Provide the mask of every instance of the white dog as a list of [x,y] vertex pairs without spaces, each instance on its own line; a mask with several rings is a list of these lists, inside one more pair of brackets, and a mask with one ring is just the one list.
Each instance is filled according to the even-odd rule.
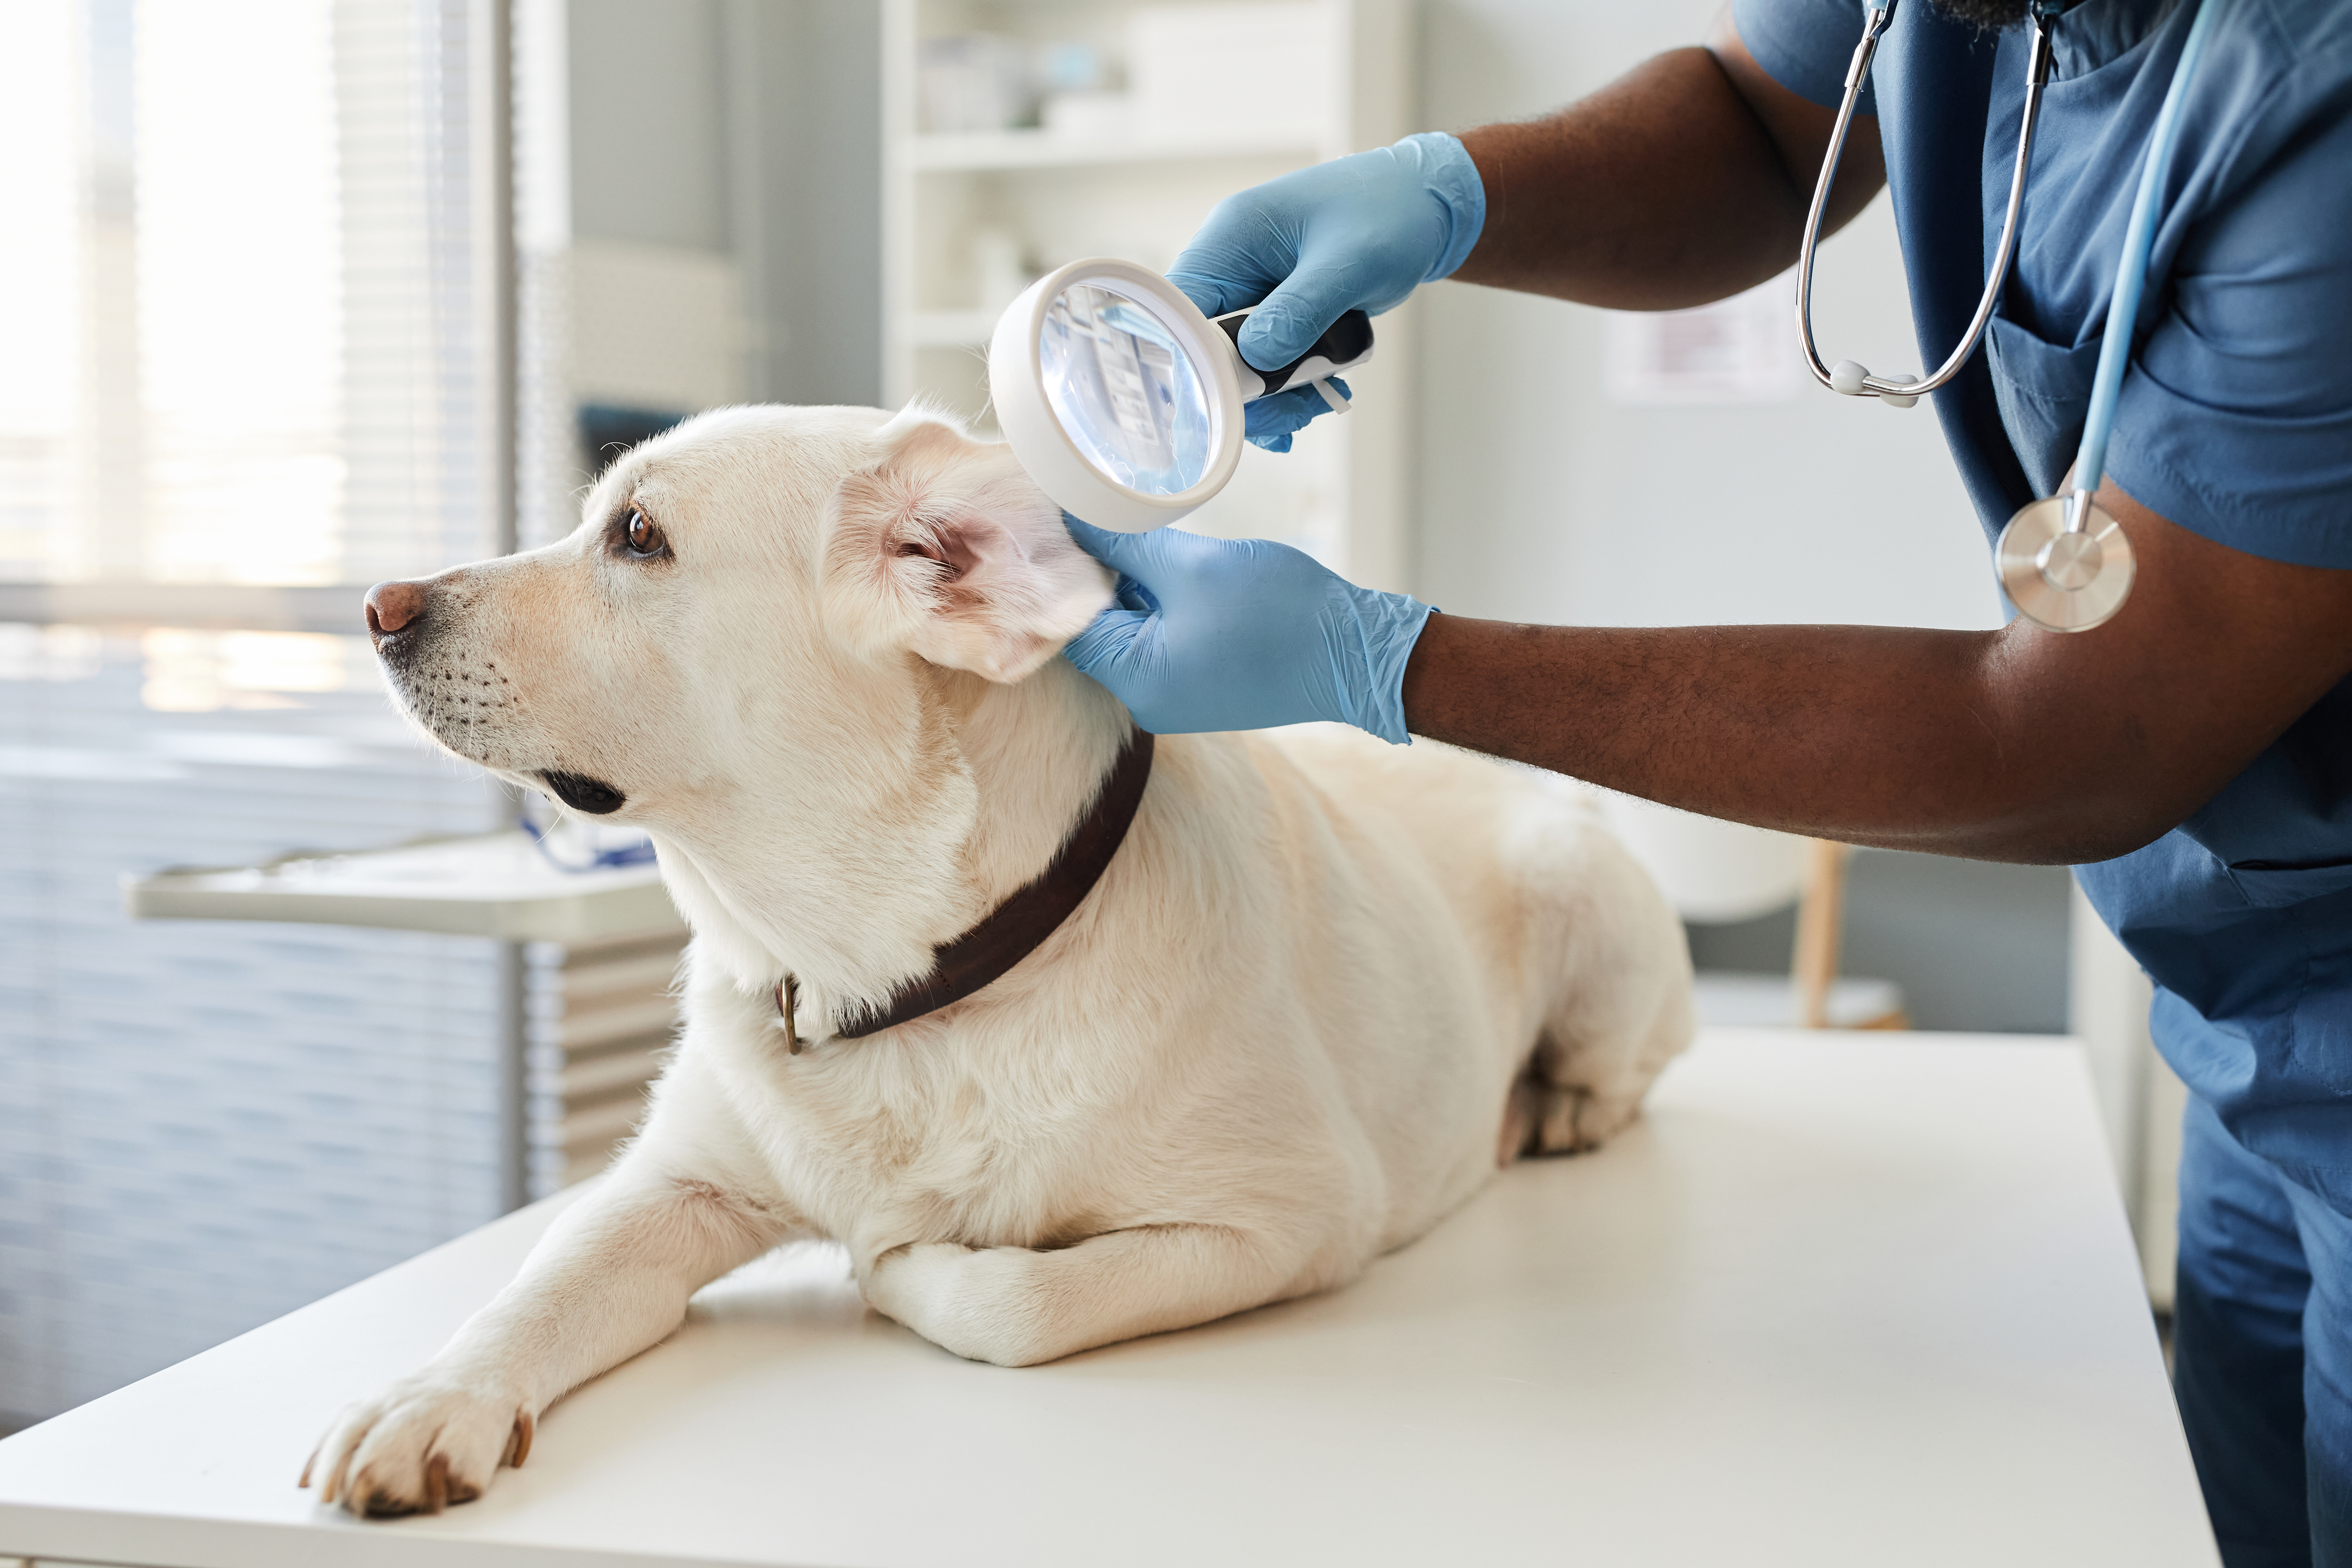
[[[1691,1028],[1687,952],[1664,900],[1566,784],[1428,744],[1400,749],[1336,728],[1139,740],[1123,708],[1055,654],[1109,599],[1108,580],[1008,454],[919,412],[760,407],[709,413],[628,454],[596,486],[576,533],[547,548],[371,591],[369,624],[399,700],[436,742],[501,776],[651,834],[670,893],[691,924],[681,1038],[636,1142],[427,1367],[342,1414],[312,1460],[326,1500],[375,1514],[468,1500],[529,1450],[535,1418],[563,1394],[670,1333],[696,1289],[791,1238],[837,1238],[874,1309],[962,1357],[1024,1365],[1340,1285],[1436,1223],[1519,1153],[1584,1149],[1622,1125]],[[1028,910],[1025,941],[962,976],[991,982],[932,1012],[907,1001],[1000,905]],[[1055,882],[1067,917],[1036,914]]]

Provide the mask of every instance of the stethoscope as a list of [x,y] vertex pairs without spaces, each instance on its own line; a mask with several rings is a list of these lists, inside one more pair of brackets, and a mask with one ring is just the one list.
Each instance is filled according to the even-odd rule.
[[[2022,616],[2053,632],[2084,631],[2101,625],[2117,613],[2131,591],[2137,564],[2128,541],[2117,521],[2095,501],[2152,250],[2158,192],[2177,140],[2182,104],[2207,37],[2233,0],[2190,0],[2199,6],[2155,123],[2127,226],[2070,493],[2030,502],[2009,521],[1995,543],[1996,570],[2002,587]],[[1802,234],[1795,312],[1806,357],[1815,379],[1841,395],[1875,397],[1902,408],[1957,377],[1985,333],[2011,268],[2041,101],[2052,66],[2051,26],[2080,0],[2035,0],[2026,94],[2003,226],[1987,283],[1968,330],[1943,364],[1929,377],[1876,376],[1853,360],[1825,366],[1813,338],[1810,292],[1820,226],[1859,94],[1879,41],[1892,21],[1896,0],[1881,0],[1871,12],[1846,75],[1841,104]]]

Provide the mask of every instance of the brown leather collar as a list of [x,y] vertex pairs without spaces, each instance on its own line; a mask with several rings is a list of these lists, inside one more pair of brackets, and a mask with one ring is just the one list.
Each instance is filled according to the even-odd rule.
[[[1105,779],[1090,809],[1069,834],[1045,871],[957,939],[934,949],[931,971],[898,989],[887,1008],[849,1019],[836,1032],[841,1037],[858,1038],[929,1014],[976,993],[1004,974],[1047,940],[1094,888],[1120,847],[1138,809],[1151,770],[1155,737],[1137,728]],[[804,1049],[794,1023],[798,992],[797,978],[788,973],[776,986],[776,999],[792,1055]]]

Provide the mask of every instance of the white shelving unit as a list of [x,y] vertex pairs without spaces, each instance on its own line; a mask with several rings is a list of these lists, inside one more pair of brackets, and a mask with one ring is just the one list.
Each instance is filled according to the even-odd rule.
[[[1014,283],[1082,256],[1118,256],[1164,271],[1213,206],[1226,195],[1297,167],[1386,143],[1412,131],[1411,0],[1309,0],[1305,4],[1107,4],[1079,0],[886,0],[884,41],[884,378],[886,401],[924,397],[995,432],[987,403],[985,343]],[[1283,456],[1249,449],[1233,486],[1183,526],[1207,532],[1281,539],[1303,546],[1364,584],[1406,587],[1406,507],[1411,483],[1412,310],[1380,318],[1375,363],[1349,377],[1358,405],[1347,417],[1320,419]],[[1060,43],[1087,47],[1109,64],[1109,91],[1128,90],[1139,108],[1132,127],[1077,134],[1032,127],[933,132],[923,121],[920,59],[925,40],[988,34],[1024,56]],[[1161,100],[1146,114],[1144,83],[1156,62],[1135,58],[1135,49],[1209,40],[1231,58],[1246,57],[1261,19],[1294,40],[1311,36],[1323,79],[1306,72],[1275,111],[1251,118],[1265,98],[1245,96],[1243,113],[1204,103],[1196,123]],[[988,267],[981,250],[1015,251],[1020,268]]]
[[523,943],[520,1136],[525,1194],[535,1199],[602,1170],[644,1113],[646,1090],[675,1031],[676,1002],[669,990],[688,934],[653,864],[571,871],[556,866],[520,831],[508,831],[364,852],[295,857],[259,866],[166,871],[122,880],[125,911],[136,920],[192,919],[333,924],[493,938]]

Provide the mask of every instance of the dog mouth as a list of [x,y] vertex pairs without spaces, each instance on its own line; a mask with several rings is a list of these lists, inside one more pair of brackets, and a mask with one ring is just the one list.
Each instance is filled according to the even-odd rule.
[[550,771],[540,774],[549,790],[564,804],[584,813],[600,816],[611,814],[625,804],[626,797],[624,792],[605,782],[579,773]]

